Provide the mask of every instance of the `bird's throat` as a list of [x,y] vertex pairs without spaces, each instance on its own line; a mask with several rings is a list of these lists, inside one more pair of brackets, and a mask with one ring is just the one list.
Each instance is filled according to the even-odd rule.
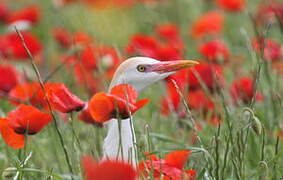
[[136,156],[134,143],[135,145],[136,141],[136,140],[134,132],[134,128],[132,123],[130,119],[126,119],[122,120],[112,119],[107,124],[108,132],[106,137],[104,141],[103,149],[104,151],[104,159],[106,158],[114,160],[122,160],[125,162],[131,163],[134,165],[136,164],[136,160],[135,156]]

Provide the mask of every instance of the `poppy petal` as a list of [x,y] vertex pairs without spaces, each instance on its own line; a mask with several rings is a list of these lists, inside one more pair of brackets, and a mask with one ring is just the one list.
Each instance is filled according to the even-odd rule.
[[13,130],[19,134],[23,134],[26,133],[31,135],[34,134],[38,133],[42,128],[52,121],[52,119],[50,115],[46,113],[42,112],[36,108],[32,106],[21,104],[18,108],[13,111],[10,112],[7,116],[7,120],[9,125]]
[[128,101],[129,103],[134,104],[134,103],[136,100],[138,96],[138,94],[134,87],[131,86],[127,84],[123,84],[115,86],[111,89],[110,94],[120,97],[120,98]]
[[11,147],[15,149],[19,149],[24,147],[25,145],[25,141],[24,136],[16,133],[15,132],[9,125],[7,119],[1,118],[0,119],[0,132],[3,138],[6,143],[7,144]]
[[84,169],[84,173],[86,180],[135,180],[137,176],[137,173],[133,166],[127,163],[123,162],[107,160],[103,161],[99,163],[95,162],[91,157],[87,156],[88,157],[84,157],[82,161],[82,165]]
[[185,163],[189,156],[189,152],[191,151],[187,150],[184,150],[182,151],[174,151],[166,155],[165,160],[166,163],[171,166],[179,169],[183,169]]
[[133,113],[140,109],[149,102],[149,99],[148,98],[140,100],[135,103],[136,108],[135,109],[131,111]]
[[103,93],[98,93],[94,95],[91,99],[89,103],[89,111],[92,117],[98,122],[103,123],[109,120],[113,117],[113,113],[115,109],[110,97],[105,93],[101,92]]
[[50,85],[49,85],[47,89],[47,95],[49,99],[51,104],[54,108],[55,109],[63,113],[67,113],[73,111],[80,111],[85,105],[85,103],[76,96],[70,92],[68,88],[62,83],[58,83]]

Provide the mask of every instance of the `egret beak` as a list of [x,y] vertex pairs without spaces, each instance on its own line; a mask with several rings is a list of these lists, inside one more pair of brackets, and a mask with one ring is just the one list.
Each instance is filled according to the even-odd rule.
[[161,74],[166,73],[177,71],[186,68],[191,67],[195,65],[199,64],[199,62],[192,60],[178,60],[176,61],[166,61],[158,63],[159,64],[154,64],[151,70],[152,72],[156,72]]

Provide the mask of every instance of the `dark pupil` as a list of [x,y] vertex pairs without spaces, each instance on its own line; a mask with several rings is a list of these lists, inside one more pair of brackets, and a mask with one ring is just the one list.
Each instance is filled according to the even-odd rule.
[[143,66],[139,66],[138,70],[140,71],[144,71],[145,69],[145,67]]

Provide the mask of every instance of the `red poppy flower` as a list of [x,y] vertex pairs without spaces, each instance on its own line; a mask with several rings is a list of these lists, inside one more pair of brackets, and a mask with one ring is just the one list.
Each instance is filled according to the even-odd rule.
[[175,73],[176,74],[171,75],[167,78],[166,79],[167,81],[172,79],[173,80],[177,83],[178,87],[181,87],[179,88],[183,89],[188,86],[188,75],[189,75],[188,71],[189,73],[188,69],[182,69],[184,70],[180,70]]
[[137,173],[134,167],[128,163],[116,161],[106,160],[98,163],[88,156],[86,156],[82,158],[82,166],[84,170],[84,176],[86,180],[135,180],[137,177]]
[[155,178],[159,178],[163,175],[163,180],[171,180],[169,179],[180,180],[184,179],[193,180],[196,176],[196,171],[191,169],[189,170],[183,170],[185,162],[186,162],[189,156],[190,151],[188,150],[185,150],[181,151],[175,151],[168,154],[166,156],[164,160],[160,159],[153,155],[148,156],[149,160],[142,161],[139,165],[138,169],[141,177],[147,177],[149,176],[148,172],[153,172],[154,179]]
[[[2,44],[2,46],[0,46],[0,53],[5,56],[9,58],[20,59],[25,59],[29,58],[29,57],[24,47],[20,38],[17,33],[10,33],[5,35],[0,38],[0,44]],[[33,55],[35,56],[40,54],[42,50],[42,46],[41,44],[35,36],[28,32],[22,32],[22,34],[28,48],[32,54]]]
[[73,71],[74,71],[76,81],[81,85],[87,89],[89,93],[89,94],[93,94],[97,92],[98,86],[100,83],[99,84],[99,79],[94,77],[93,73],[94,72],[90,71],[80,64],[78,63],[79,64],[75,64]]
[[160,46],[156,49],[155,53],[155,57],[154,58],[159,60],[162,61],[166,61],[179,60],[183,59],[182,52],[173,45],[169,44],[167,45]]
[[181,100],[180,96],[173,82],[172,81],[168,81],[166,82],[167,88],[167,96],[166,96],[162,99],[161,108],[161,113],[164,115],[170,115],[168,114],[172,111],[178,112],[179,107]]
[[193,37],[198,39],[202,38],[207,35],[216,35],[221,33],[223,28],[224,19],[223,15],[218,12],[214,11],[211,11],[203,15],[193,23],[192,28],[192,35]]
[[78,58],[74,55],[63,55],[60,59],[62,63],[63,64],[64,64],[67,69],[72,69],[74,65],[76,65],[77,62],[79,62]]
[[[163,40],[167,41],[166,42],[164,45],[159,45],[158,51],[165,52],[165,50],[167,51],[171,49],[171,53],[173,49],[174,51],[175,49],[175,53],[181,54],[181,51],[183,51],[185,46],[183,42],[182,41],[181,35],[180,33],[177,25],[172,23],[168,23],[166,24],[162,24],[157,26],[155,30],[157,35]],[[160,54],[160,52],[157,52],[157,54]],[[170,49],[168,49],[169,47]],[[181,56],[180,54],[179,56]],[[167,59],[169,59],[168,57]]]
[[107,0],[109,1],[101,0],[85,0],[83,1],[89,4],[93,7],[97,9],[113,8],[118,7],[128,7],[134,4],[134,0]]
[[202,87],[202,84],[206,86],[209,89],[213,91],[214,90],[218,87],[222,85],[223,81],[223,71],[221,66],[214,64],[205,63],[201,63],[201,64],[195,66],[189,69],[188,70],[188,76],[187,74],[188,82],[187,80],[188,84],[190,90],[198,89]]
[[262,3],[257,7],[259,7],[257,11],[256,17],[256,21],[258,25],[265,25],[274,22],[275,19],[277,19],[282,22],[283,22],[283,5],[281,2],[277,1],[269,1],[267,2]]
[[106,46],[101,46],[103,47],[98,47],[97,52],[98,50],[99,62],[99,63],[101,66],[105,71],[106,75],[108,79],[112,79],[113,76],[117,68],[122,60],[119,54],[115,48]]
[[176,24],[170,23],[166,23],[168,24],[162,24],[157,26],[155,30],[158,35],[162,38],[168,41],[180,41],[181,39],[180,33],[178,28]]
[[89,110],[92,117],[98,122],[103,123],[113,118],[120,118],[125,119],[129,117],[130,113],[132,114],[134,113],[142,107],[148,102],[148,99],[144,99],[136,102],[137,98],[137,92],[132,86],[124,84],[120,85],[116,86],[111,89],[110,93],[98,93],[94,95],[91,99],[89,103]]
[[26,134],[32,135],[37,133],[49,123],[53,120],[52,119],[50,115],[46,113],[42,112],[36,108],[32,106],[22,104],[15,109],[15,110],[10,112],[7,116],[7,120],[9,125],[15,132],[19,134],[23,134],[28,133]]
[[212,61],[217,62],[220,60],[224,61],[228,59],[229,55],[229,50],[225,44],[221,41],[217,40],[213,40],[205,43],[199,46],[199,52],[207,59]]
[[16,71],[14,67],[10,65],[0,65],[0,91],[8,92],[13,88],[19,83],[19,75]]
[[18,134],[10,127],[8,122],[7,119],[3,118],[0,118],[0,132],[2,136],[2,137],[6,144],[15,149],[19,149],[24,147],[25,145],[25,140],[24,135]]
[[9,96],[13,99],[17,100],[12,102],[18,105],[19,101],[24,102],[30,103],[35,106],[43,107],[47,106],[46,101],[44,98],[44,94],[41,88],[39,83],[35,82],[37,83],[28,83],[20,84],[16,86],[9,92]]
[[36,5],[31,5],[19,10],[11,12],[6,20],[7,23],[10,24],[11,24],[18,21],[26,21],[32,24],[37,24],[40,19],[40,10],[38,6]]
[[50,102],[52,107],[57,110],[63,113],[68,113],[72,111],[80,111],[85,105],[85,103],[76,96],[70,92],[66,86],[62,83],[57,83],[55,84],[51,84],[46,86],[47,96]]
[[79,31],[75,33],[74,32],[73,37],[74,43],[77,45],[83,46],[88,45],[92,43],[93,43],[93,41],[90,35],[82,31]]
[[97,68],[97,64],[96,53],[95,55],[96,51],[96,50],[93,46],[89,46],[89,47],[84,48],[81,53],[80,56],[80,57],[82,64],[86,69],[91,70],[95,70]]
[[262,39],[258,40],[254,40],[252,44],[254,49],[258,52],[260,53],[260,52],[264,47],[264,58],[268,60],[274,61],[279,60],[282,55],[281,51],[281,47],[280,46],[277,42],[272,39],[267,39],[265,40]]
[[191,109],[202,111],[206,112],[211,111],[214,109],[214,104],[210,97],[207,95],[206,95],[204,91],[200,89],[201,90],[197,90],[189,91],[188,96],[188,104]]
[[0,3],[0,21],[5,21],[8,16],[9,12],[8,8],[6,4],[7,3],[1,2]]
[[55,39],[59,44],[60,45],[64,48],[69,48],[72,44],[72,36],[70,32],[63,28],[58,27],[53,29],[53,36]]
[[[245,103],[249,103],[252,99],[254,95],[255,91],[254,90],[254,81],[249,77],[244,77],[237,79],[232,83],[230,91],[231,96],[235,102],[237,102],[241,101]],[[259,93],[257,93],[255,97],[257,101],[261,101],[263,100],[263,96]]]
[[136,34],[131,38],[129,43],[125,50],[128,55],[134,55],[136,54],[149,57],[155,57],[155,53],[158,46],[159,46],[158,42],[156,38],[152,36],[141,34]]
[[235,12],[236,11],[241,11],[245,6],[245,0],[217,0],[216,2],[218,6],[226,10]]
[[93,118],[90,113],[89,110],[88,106],[87,108],[86,106],[81,112],[78,117],[78,119],[82,121],[87,124],[91,124],[96,126],[97,127],[101,128],[103,127],[103,123],[100,123],[98,122],[94,119]]

